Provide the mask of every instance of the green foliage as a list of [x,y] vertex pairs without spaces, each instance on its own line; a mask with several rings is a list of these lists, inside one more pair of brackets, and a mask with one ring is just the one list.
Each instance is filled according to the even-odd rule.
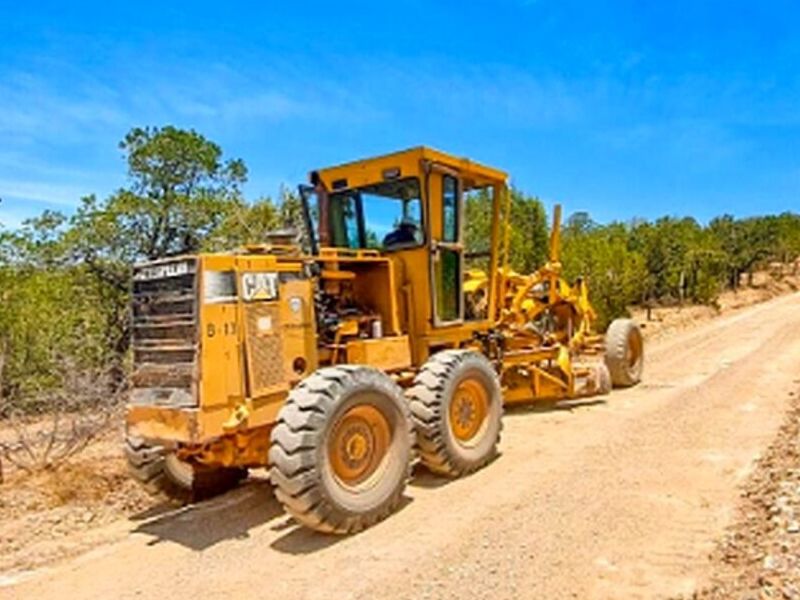
[[93,196],[84,198],[71,222],[70,241],[77,258],[90,263],[98,270],[106,269],[108,263],[130,264],[137,260],[154,259],[198,250],[206,239],[242,205],[239,186],[246,181],[246,167],[240,159],[222,162],[222,150],[216,145],[195,132],[166,128],[133,129],[119,145],[126,153],[131,186],[120,190],[105,201],[100,202]]
[[775,241],[776,245],[774,254],[774,258],[783,263],[788,263],[796,259],[800,254],[800,215],[786,212],[774,218],[775,222]]
[[[129,310],[130,269],[134,262],[185,253],[231,250],[244,244],[267,242],[271,230],[292,228],[301,234],[300,242],[307,247],[301,199],[284,188],[277,202],[265,197],[248,203],[240,192],[248,172],[242,160],[224,158],[220,147],[196,132],[167,127],[132,129],[120,144],[127,161],[129,184],[104,199],[87,195],[70,217],[50,210],[13,231],[0,230],[0,399],[27,410],[37,410],[48,389],[66,390],[65,373],[110,373],[111,386],[123,382],[130,341]],[[737,287],[741,275],[772,261],[793,262],[800,254],[800,215],[789,213],[776,216],[739,219],[722,215],[705,227],[690,218],[663,218],[653,222],[596,224],[587,213],[576,213],[566,220],[563,233],[562,262],[566,278],[586,277],[602,326],[637,302],[713,302],[723,287]],[[521,273],[530,273],[547,261],[549,233],[544,207],[537,198],[511,189],[509,256],[511,268]],[[487,268],[491,228],[491,198],[487,190],[475,190],[465,196],[465,237],[468,268]],[[369,245],[378,245],[374,232],[369,234]]]
[[168,126],[163,128],[133,128],[119,145],[127,154],[127,163],[135,192],[140,195],[162,200],[163,212],[167,212],[172,203],[181,199],[222,198],[238,192],[238,186],[246,181],[247,169],[241,158],[222,162],[222,151],[220,147],[194,131],[187,131]]
[[277,230],[292,230],[297,236],[299,243],[305,244],[305,226],[300,198],[285,188],[281,190],[281,201],[276,204],[270,197],[261,198],[251,203],[238,199],[227,207],[225,218],[203,241],[202,251],[224,251],[246,244],[268,243],[270,232]]
[[725,254],[716,238],[693,219],[689,218],[678,219],[665,217],[651,223],[645,222],[634,224],[631,229],[629,244],[630,249],[639,253],[644,257],[647,269],[644,294],[644,300],[682,301],[687,300],[703,303],[711,302],[720,291],[725,262]]
[[773,261],[791,262],[800,256],[800,215],[786,213],[779,216],[754,217],[738,220],[728,215],[716,218],[704,228],[693,219],[665,217],[652,222],[640,221],[625,225],[616,223],[604,226],[593,223],[587,213],[578,213],[568,219],[563,236],[564,244],[562,259],[566,274],[570,277],[582,274],[589,278],[591,296],[603,323],[625,314],[626,307],[636,302],[653,303],[671,303],[687,301],[712,304],[724,287],[735,289],[739,284],[740,276]]
[[491,197],[486,189],[480,189],[466,194],[464,202],[464,215],[465,227],[464,232],[466,253],[471,254],[481,254],[488,253],[490,249],[491,223]]
[[0,233],[0,388],[0,395],[18,407],[38,396],[34,391],[59,384],[59,366],[66,362],[78,369],[110,368],[121,383],[130,337],[128,313],[130,269],[134,262],[202,250],[229,249],[245,243],[265,241],[267,231],[298,220],[300,201],[286,192],[280,206],[265,198],[250,204],[241,197],[240,186],[246,179],[247,170],[242,160],[223,160],[221,148],[195,132],[166,127],[132,130],[120,144],[127,161],[130,184],[102,201],[94,196],[84,197],[72,217],[49,211],[25,223],[18,231]]
[[798,256],[800,232],[800,215],[786,213],[779,216],[755,217],[737,220],[728,214],[712,220],[709,225],[710,232],[716,239],[727,257],[726,266],[729,287],[736,289],[740,284],[740,276],[745,273],[751,276],[754,268],[768,260],[781,260],[787,262]]
[[[543,264],[547,260],[549,237],[546,213],[540,200],[533,196],[528,196],[516,189],[511,189],[511,227],[509,237],[509,261],[511,268],[521,273],[529,273]],[[465,201],[465,243],[468,254],[488,254],[491,235],[492,201],[487,189],[480,189],[467,194]]]
[[[101,301],[91,279],[82,269],[74,267],[64,269],[38,268],[3,265],[0,269],[0,354],[4,366],[0,383],[2,390],[0,397],[12,400],[27,398],[42,388],[58,384],[57,365],[67,357],[77,369],[108,362],[111,351],[105,334]],[[37,409],[41,407],[26,405],[25,409]]]
[[518,190],[511,188],[511,221],[513,225],[509,238],[510,264],[513,269],[521,273],[530,273],[545,263],[547,259],[549,250],[549,234],[546,214],[543,204],[536,196],[527,196]]
[[629,305],[641,299],[645,289],[648,273],[645,259],[642,254],[629,248],[630,229],[620,224],[598,226],[582,219],[569,221],[562,234],[562,250],[561,257],[564,275],[570,281],[583,276],[588,283],[592,302],[598,313],[600,328],[605,327],[614,317],[626,315]]

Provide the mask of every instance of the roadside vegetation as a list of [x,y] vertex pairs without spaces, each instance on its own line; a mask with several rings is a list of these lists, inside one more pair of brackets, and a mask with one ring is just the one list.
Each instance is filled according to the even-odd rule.
[[[58,412],[67,416],[58,423],[82,439],[95,435],[93,426],[76,420],[86,407],[108,409],[121,397],[128,371],[130,332],[128,315],[130,266],[136,261],[188,252],[225,249],[265,240],[269,230],[301,223],[298,197],[284,189],[277,198],[244,199],[241,189],[248,176],[244,161],[224,157],[221,147],[197,133],[168,127],[132,129],[119,144],[128,165],[128,185],[106,198],[84,197],[72,215],[47,211],[15,229],[0,228],[0,416],[20,418],[24,415]],[[653,222],[640,220],[599,225],[587,213],[575,213],[564,223],[562,263],[568,278],[587,277],[602,326],[635,304],[650,306],[686,303],[713,304],[723,289],[735,289],[746,276],[775,262],[788,263],[800,255],[800,214],[790,214],[739,219],[724,214],[704,226],[691,218],[664,217]],[[511,265],[520,272],[529,272],[547,260],[548,221],[544,206],[537,198],[515,189],[512,193]],[[483,195],[467,196],[467,245],[477,247],[488,238],[488,216]],[[28,458],[30,463],[47,467],[56,462]],[[46,433],[39,436],[46,447],[53,443]]]

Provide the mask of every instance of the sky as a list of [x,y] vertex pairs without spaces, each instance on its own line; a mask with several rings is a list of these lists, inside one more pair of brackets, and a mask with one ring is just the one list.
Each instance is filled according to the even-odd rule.
[[194,129],[221,145],[227,157],[244,159],[249,169],[246,197],[276,196],[281,186],[302,183],[311,169],[423,144],[507,170],[514,185],[551,205],[560,201],[566,212],[587,211],[598,221],[690,214],[703,222],[723,212],[743,216],[800,209],[800,2],[676,1],[671,2],[543,0],[364,2],[134,2],[0,2],[0,224],[11,228],[46,209],[72,211],[83,194],[105,197],[126,183],[126,165],[117,144],[131,127],[172,125]]

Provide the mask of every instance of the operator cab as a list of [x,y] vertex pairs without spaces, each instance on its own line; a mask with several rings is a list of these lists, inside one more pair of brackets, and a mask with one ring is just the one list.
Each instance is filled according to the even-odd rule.
[[[507,221],[501,201],[505,196],[507,175],[500,171],[424,147],[420,147],[391,154],[314,171],[309,176],[310,185],[300,186],[311,253],[315,255],[370,253],[374,257],[385,257],[392,265],[400,310],[402,331],[420,336],[436,331],[437,340],[446,339],[442,332],[448,328],[468,336],[472,334],[463,327],[468,323],[480,323],[487,327],[498,309],[493,288],[500,257],[497,250],[502,244],[501,221]],[[467,239],[465,223],[465,198],[473,194],[483,226],[472,230],[481,232],[477,239]]]

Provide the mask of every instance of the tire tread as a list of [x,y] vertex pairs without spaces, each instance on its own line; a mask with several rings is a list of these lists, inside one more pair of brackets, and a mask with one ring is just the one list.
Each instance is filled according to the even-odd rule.
[[383,386],[388,381],[394,388],[399,400],[398,405],[402,410],[407,431],[409,448],[413,447],[413,432],[407,406],[402,397],[402,391],[383,373],[372,368],[353,365],[341,365],[321,369],[312,374],[291,391],[279,414],[276,426],[273,431],[270,452],[270,477],[277,497],[287,511],[301,524],[318,531],[340,534],[355,533],[373,525],[393,512],[399,504],[406,484],[411,474],[411,461],[409,460],[402,480],[391,493],[389,499],[381,505],[363,514],[346,513],[331,502],[325,494],[317,457],[327,420],[332,413],[336,400],[350,385],[379,377]]

